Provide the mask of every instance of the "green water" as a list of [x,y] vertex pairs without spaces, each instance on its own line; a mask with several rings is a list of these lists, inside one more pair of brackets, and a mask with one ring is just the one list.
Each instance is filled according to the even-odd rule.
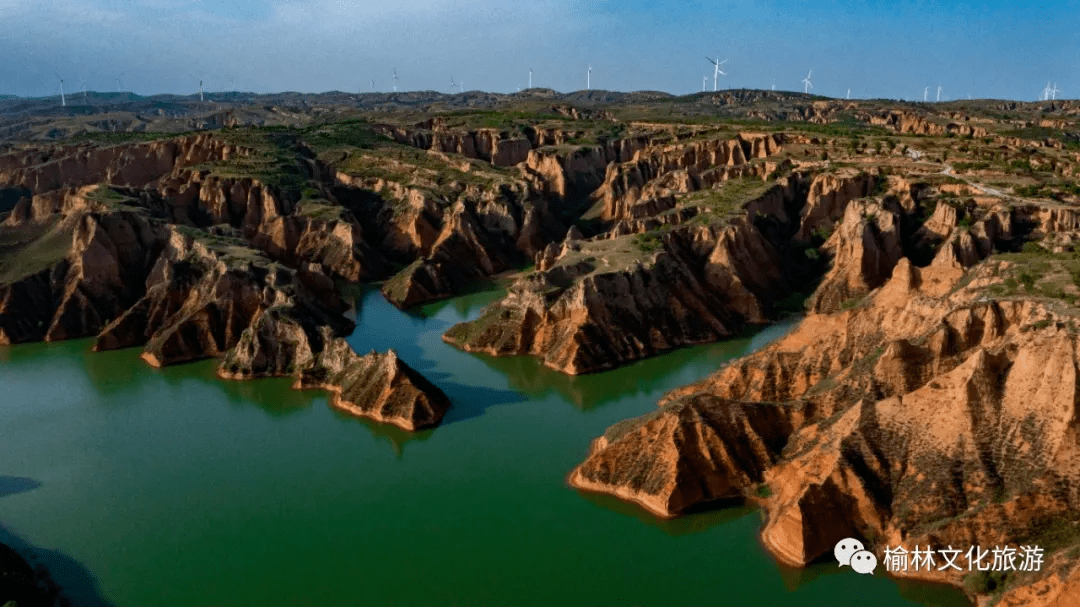
[[496,359],[461,353],[439,339],[450,324],[475,316],[496,294],[477,293],[404,315],[374,293],[364,295],[351,341],[358,351],[391,348],[446,391],[455,404],[441,427],[416,435],[342,415],[329,408],[322,392],[291,392],[287,379],[229,383],[214,378],[212,361],[155,371],[138,360],[138,350],[90,354],[88,341],[0,348],[0,522],[7,537],[28,543],[85,604],[124,607],[214,606],[459,605],[481,606],[880,605],[965,605],[960,593],[926,585],[898,583],[881,575],[864,577],[827,563],[797,572],[780,567],[759,545],[760,514],[752,509],[730,509],[662,522],[625,503],[568,489],[564,476],[585,456],[589,441],[614,422],[652,410],[663,392],[702,377],[728,359],[758,348],[786,330],[776,327],[749,339],[683,350],[603,374],[570,378],[539,367],[531,358]]

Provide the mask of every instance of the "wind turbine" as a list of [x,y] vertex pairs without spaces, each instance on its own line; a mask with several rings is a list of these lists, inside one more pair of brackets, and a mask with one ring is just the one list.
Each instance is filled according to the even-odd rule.
[[62,103],[62,107],[66,107],[66,99],[64,94],[63,83],[63,79],[56,73],[57,79],[58,77]]
[[1056,83],[1054,83],[1052,88],[1050,92],[1051,92],[1051,98],[1056,101],[1056,94],[1061,91],[1056,87]]
[[941,95],[942,87],[939,85],[937,88],[936,102],[940,102],[941,100]]
[[706,57],[707,60],[714,65],[714,92],[717,91],[717,87],[718,75],[728,75],[720,69],[720,66],[728,61],[727,59],[720,61],[718,56],[716,60]]
[[703,75],[702,87],[702,91],[705,92],[707,89],[707,75]]
[[775,88],[775,82],[773,82],[771,86],[771,90],[773,91],[777,90]]
[[928,101],[928,91],[929,87],[925,87],[924,90],[924,97],[923,101],[926,102]]
[[1046,86],[1043,90],[1042,100],[1048,100],[1050,95],[1051,90],[1050,89],[1050,85],[1049,80]]
[[533,71],[530,67],[529,72],[529,80],[528,87],[530,90],[533,86],[532,78],[533,74]]
[[397,93],[397,85],[398,77],[396,71],[396,66],[393,70],[393,91]]
[[204,101],[203,90],[203,81],[201,78],[199,81],[199,90],[200,102]]
[[850,88],[847,89],[846,99],[850,100]]
[[587,90],[591,90],[591,73],[592,69],[591,65],[589,65],[587,73]]
[[812,83],[810,80],[810,77],[812,73],[812,68],[806,77],[801,81],[804,83],[804,94],[808,94],[809,88],[813,88]]

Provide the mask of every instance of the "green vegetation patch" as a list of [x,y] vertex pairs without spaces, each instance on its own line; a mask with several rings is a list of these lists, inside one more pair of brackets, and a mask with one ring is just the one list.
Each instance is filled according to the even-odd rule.
[[1039,297],[1063,302],[1071,306],[1080,306],[1080,251],[1056,253],[1047,250],[1035,242],[1027,242],[1020,252],[995,254],[987,263],[995,264],[991,270],[994,275],[1000,277],[1001,281],[990,286],[988,290],[993,295],[1006,297],[1020,295]]
[[696,207],[700,210],[691,223],[702,224],[729,221],[742,215],[747,204],[764,196],[775,184],[757,178],[749,177],[724,181],[715,188],[696,191],[680,197],[679,204],[684,207]]
[[214,174],[222,177],[245,178],[255,179],[268,186],[288,192],[298,193],[309,183],[300,164],[299,136],[288,127],[278,126],[261,127],[247,127],[215,131],[213,136],[229,143],[249,150],[249,155],[237,154],[225,160],[206,163],[196,168],[209,170]]
[[[362,179],[380,179],[414,187],[442,188],[455,185],[476,185],[484,187],[493,187],[501,183],[509,183],[514,178],[508,171],[481,161],[454,155],[457,166],[452,165],[436,155],[420,149],[394,143],[389,143],[372,150],[351,150],[337,165],[337,169],[351,176]],[[469,170],[465,171],[458,167],[466,165]]]
[[185,136],[190,133],[181,133],[121,131],[102,131],[81,133],[70,137],[65,141],[76,142],[90,142],[110,145],[135,142],[142,142],[169,139]]
[[57,217],[45,223],[30,223],[13,226],[0,226],[0,284],[10,284],[48,269],[63,260],[69,251],[72,243],[72,232],[69,226],[64,225]]

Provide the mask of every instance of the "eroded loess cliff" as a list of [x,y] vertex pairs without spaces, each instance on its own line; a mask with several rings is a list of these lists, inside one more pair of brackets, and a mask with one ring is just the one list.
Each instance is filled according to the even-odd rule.
[[[880,555],[885,546],[1038,545],[1046,549],[1050,563],[1039,572],[1014,572],[991,583],[964,570],[919,575],[961,585],[988,602],[992,594],[1004,604],[1066,605],[1076,597],[1078,502],[1077,346],[1080,339],[1080,310],[1062,300],[1059,292],[1080,293],[1068,274],[1080,268],[1074,253],[995,254],[967,269],[951,247],[942,246],[933,263],[920,269],[901,256],[885,283],[842,312],[812,313],[788,335],[763,350],[736,361],[705,380],[670,393],[655,413],[619,424],[595,441],[586,460],[570,474],[571,485],[632,499],[661,516],[674,516],[719,500],[743,496],[761,502],[767,516],[761,538],[781,561],[798,566],[829,556],[836,540],[859,536]],[[858,241],[865,235],[840,229],[837,233]],[[1055,235],[1039,232],[1034,236],[1049,241]],[[1043,268],[1037,279],[1031,268]]]
[[[604,185],[595,191],[594,217],[608,228],[592,238],[572,229],[562,243],[552,243],[536,256],[536,271],[512,284],[506,298],[487,309],[478,320],[453,327],[443,339],[466,350],[496,355],[535,355],[548,367],[570,374],[598,371],[685,345],[714,341],[734,334],[747,324],[768,323],[782,299],[810,289],[829,258],[835,262],[813,305],[834,307],[881,284],[903,252],[900,236],[901,215],[909,215],[897,196],[873,198],[879,177],[866,172],[850,171],[816,173],[791,171],[792,166],[767,160],[781,148],[778,136],[743,133],[734,139],[694,139],[637,152],[634,160],[609,167]],[[838,222],[846,226],[819,250],[814,249],[814,235]],[[865,219],[880,210],[871,227]],[[854,232],[867,242],[851,241]]]
[[463,349],[497,355],[531,354],[540,357],[545,365],[571,375],[609,368],[684,345],[714,341],[732,335],[746,322],[764,322],[771,302],[788,287],[781,250],[767,237],[758,223],[788,224],[785,204],[795,190],[795,178],[788,186],[750,182],[743,185],[760,194],[740,210],[694,206],[687,216],[701,218],[651,233],[619,235],[613,233],[583,240],[573,233],[560,245],[552,245],[539,256],[536,271],[515,281],[505,299],[489,307],[478,320],[454,326],[443,339]]
[[[93,337],[95,351],[140,346],[143,359],[153,366],[162,366],[209,358],[223,358],[220,375],[233,379],[280,375],[298,377],[297,387],[321,386],[336,394],[333,403],[346,411],[412,429],[437,425],[449,404],[444,394],[391,354],[359,357],[342,338],[354,328],[333,278],[362,278],[382,263],[377,252],[364,242],[362,227],[345,208],[330,209],[329,200],[295,199],[286,191],[252,177],[223,177],[210,170],[181,163],[140,186],[94,185],[37,192],[22,197],[0,225],[0,344]],[[134,151],[112,152],[110,158],[139,163],[138,145]],[[43,169],[34,165],[18,169],[29,174]],[[122,165],[117,173],[106,171],[106,180],[126,172]],[[321,377],[309,386],[300,377]],[[91,156],[80,148],[77,157]]]

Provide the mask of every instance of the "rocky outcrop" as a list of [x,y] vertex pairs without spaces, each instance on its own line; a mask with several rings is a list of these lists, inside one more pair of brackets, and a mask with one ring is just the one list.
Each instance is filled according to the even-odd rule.
[[383,353],[372,352],[363,356],[357,355],[343,339],[334,339],[319,355],[310,367],[302,371],[298,383],[299,387],[309,388],[316,387],[326,389],[333,394],[331,405],[351,414],[397,425],[410,432],[438,425],[451,404],[443,392],[399,359],[393,350]]
[[816,233],[831,232],[836,222],[843,218],[848,202],[873,195],[879,177],[871,173],[843,170],[838,172],[828,172],[815,175],[810,182],[806,202],[802,209],[799,229],[795,238],[808,243]]
[[[18,184],[22,194],[0,227],[0,343],[95,337],[94,350],[143,347],[142,358],[154,367],[208,358],[221,358],[220,376],[232,379],[296,375],[298,387],[321,386],[335,393],[334,405],[359,415],[413,429],[437,425],[449,404],[444,394],[391,354],[358,357],[341,338],[354,328],[332,279],[358,280],[385,272],[385,259],[366,237],[362,224],[325,189],[323,198],[306,192],[303,197],[251,177],[224,176],[192,165],[227,158],[237,150],[211,137],[202,136],[134,145],[61,148],[43,156],[25,155],[21,164],[4,157],[4,178]],[[500,190],[484,199],[478,186],[462,186],[462,197],[481,201],[473,207],[458,202],[431,251],[442,258],[472,256],[485,259],[487,248],[500,251],[505,241],[488,242],[492,230],[506,228],[530,254],[538,237],[521,226],[537,219],[518,207],[516,220],[499,203],[514,196]],[[72,183],[103,182],[48,190],[55,169],[71,174]],[[494,261],[478,266],[487,273],[495,271]],[[322,167],[311,160],[313,175],[323,175]]]
[[[860,536],[879,556],[885,545],[1015,545],[1046,543],[1045,529],[1073,526],[1078,505],[1077,374],[1077,339],[1071,313],[1029,298],[987,299],[987,287],[1001,282],[996,266],[983,264],[966,272],[954,261],[942,260],[920,269],[904,259],[897,263],[889,280],[856,308],[833,314],[811,314],[790,334],[761,351],[734,362],[707,379],[669,394],[658,411],[617,425],[595,443],[587,459],[570,474],[572,484],[634,500],[663,515],[678,514],[739,493],[762,502],[768,518],[761,535],[766,546],[783,561],[800,567],[830,552],[837,539]],[[1068,572],[1076,566],[1065,549],[1075,540],[1052,544],[1049,551]],[[931,578],[960,585],[966,572],[935,573]],[[1044,582],[1051,598],[1073,592],[1057,582]],[[743,450],[737,458],[728,454],[734,446]],[[1051,573],[1045,568],[1027,582]],[[1028,595],[1017,590],[1012,602]]]
[[318,315],[320,311],[294,305],[284,305],[265,310],[242,334],[237,345],[224,356],[218,372],[219,376],[229,379],[247,379],[257,377],[295,377],[294,389],[325,389],[332,394],[331,405],[354,415],[396,425],[411,432],[438,425],[451,403],[443,392],[398,358],[394,351],[359,356],[340,335],[343,331],[333,329],[333,321]]
[[833,259],[832,266],[820,285],[808,302],[807,308],[818,313],[835,311],[853,303],[887,281],[895,265],[904,254],[900,231],[900,215],[898,207],[889,208],[873,200],[851,201],[845,208],[844,215],[839,225],[822,247]]
[[249,153],[246,149],[225,142],[208,134],[201,134],[158,141],[122,144],[113,146],[75,145],[46,147],[36,151],[19,151],[0,156],[0,183],[15,185],[27,188],[36,193],[101,183],[120,186],[145,186],[182,168],[206,162],[226,160],[235,155]]
[[952,134],[971,137],[987,137],[989,133],[986,128],[966,123],[949,122],[945,124],[941,124],[914,113],[896,110],[891,110],[880,114],[867,116],[868,121],[871,125],[884,126],[903,134],[926,135],[941,135]]
[[0,343],[18,343],[30,341],[68,339],[95,335],[141,296],[141,283],[156,255],[162,232],[138,213],[121,212],[117,213],[80,213],[38,225],[0,226],[4,232],[31,234],[35,237],[19,246],[30,263],[21,263],[22,257],[14,256],[0,289]]
[[791,429],[786,413],[776,406],[730,401],[703,393],[676,400],[660,411],[614,426],[594,442],[587,459],[570,474],[569,484],[580,489],[607,492],[637,503],[660,517],[670,517],[717,502],[742,498],[746,489],[762,482],[764,472],[780,459],[780,452]]
[[[62,256],[40,271],[30,270],[0,288],[0,337],[4,343],[95,336],[94,350],[143,346],[142,359],[156,367],[212,357],[223,358],[219,374],[230,379],[291,375],[298,377],[298,387],[323,387],[335,393],[333,403],[342,409],[411,430],[437,425],[450,403],[442,393],[392,354],[357,356],[341,338],[354,327],[341,313],[347,308],[319,264],[308,263],[294,269],[276,263],[243,246],[241,239],[197,232],[186,234],[171,225],[154,222],[138,211],[99,212],[84,211],[42,226],[30,249],[48,244],[62,248]],[[35,226],[0,227],[4,231]]]
[[513,283],[506,298],[488,308],[477,321],[456,325],[444,335],[444,340],[465,350],[498,355],[530,354],[540,357],[545,365],[571,375],[596,371],[686,345],[713,341],[733,334],[743,322],[764,322],[771,302],[788,288],[779,250],[754,223],[755,218],[770,218],[781,226],[789,221],[785,208],[790,190],[778,185],[744,206],[744,216],[714,224],[687,225],[655,235],[596,238],[586,241],[568,239],[557,253],[551,248],[540,257],[541,269]]
[[716,139],[686,142],[646,148],[636,153],[632,160],[608,165],[601,186],[591,195],[601,208],[600,218],[611,221],[651,216],[674,206],[673,192],[689,192],[704,189],[712,189],[727,180],[751,177],[763,179],[776,169],[776,165],[761,163],[749,164],[750,159],[766,158],[781,152],[782,138],[776,135],[745,133],[733,139]]
[[429,128],[407,128],[384,125],[377,126],[376,131],[400,143],[414,147],[445,153],[459,154],[466,157],[484,160],[496,166],[512,166],[524,161],[534,144],[529,138],[520,133],[516,134],[495,129],[481,129],[469,131],[450,131],[441,129],[427,130],[438,124],[430,122],[417,126]]

